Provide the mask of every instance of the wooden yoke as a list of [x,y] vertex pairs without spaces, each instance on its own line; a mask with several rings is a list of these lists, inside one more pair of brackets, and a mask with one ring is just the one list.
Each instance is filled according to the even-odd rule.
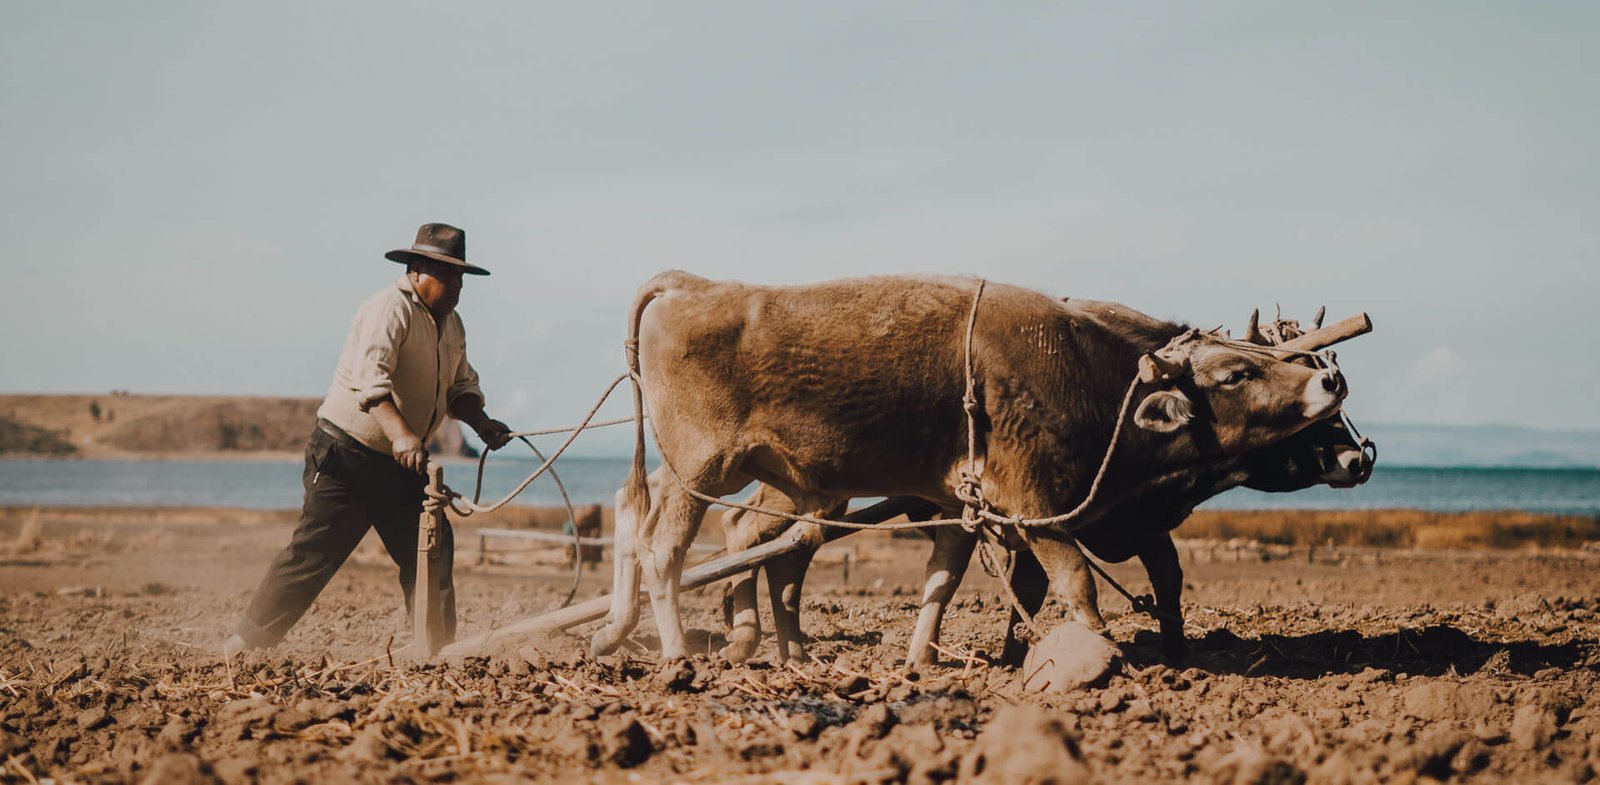
[[1371,320],[1365,312],[1331,325],[1307,332],[1298,337],[1269,348],[1302,351],[1317,351],[1340,342],[1371,332],[1373,328]]
[[[439,531],[448,524],[443,506],[432,512],[425,503],[419,519],[415,581],[413,585],[413,651],[417,658],[430,658],[448,643],[445,636],[442,594],[438,580],[439,564]],[[428,491],[431,497],[442,492],[442,466],[431,461],[427,465]]]

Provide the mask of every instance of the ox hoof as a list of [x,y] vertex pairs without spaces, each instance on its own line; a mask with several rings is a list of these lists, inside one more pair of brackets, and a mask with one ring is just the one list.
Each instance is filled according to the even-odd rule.
[[805,651],[803,646],[797,642],[786,645],[779,645],[780,660],[804,663],[810,660],[809,656]]
[[720,656],[730,663],[741,664],[752,658],[757,647],[757,641],[736,639],[731,641],[719,651]]
[[1163,637],[1160,644],[1160,652],[1163,659],[1169,664],[1179,663],[1186,659],[1189,653],[1189,646],[1186,639],[1181,635],[1174,638]]
[[612,627],[607,626],[594,634],[591,640],[590,654],[593,658],[611,654],[619,648],[626,635],[623,631],[618,630],[614,631]]

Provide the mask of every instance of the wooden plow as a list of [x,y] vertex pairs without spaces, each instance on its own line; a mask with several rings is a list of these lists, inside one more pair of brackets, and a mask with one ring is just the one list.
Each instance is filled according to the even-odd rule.
[[[451,642],[446,639],[443,621],[441,590],[437,577],[440,567],[437,531],[449,525],[444,507],[424,509],[419,519],[418,558],[413,607],[413,651],[423,658],[472,656],[492,643],[514,637],[562,630],[605,617],[613,598],[607,594],[524,619],[471,638]],[[684,591],[701,588],[811,546],[800,527],[791,527],[778,538],[737,553],[720,556],[684,570],[680,586]],[[1373,324],[1364,312],[1326,327],[1319,327],[1280,344],[1262,347],[1267,350],[1314,351],[1371,332]],[[905,513],[917,505],[917,501],[893,498],[848,514],[843,520],[853,523],[882,523]],[[441,466],[429,463],[429,490],[436,495],[443,487]],[[823,542],[831,542],[860,530],[851,528],[824,527]]]

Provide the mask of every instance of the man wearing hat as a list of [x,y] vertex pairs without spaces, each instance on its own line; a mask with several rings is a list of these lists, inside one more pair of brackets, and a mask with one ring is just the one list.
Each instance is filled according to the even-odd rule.
[[[388,553],[400,568],[399,578],[409,610],[416,574],[418,520],[424,493],[428,455],[424,446],[448,414],[473,428],[491,450],[508,442],[508,426],[487,416],[477,374],[467,360],[463,322],[455,312],[464,274],[488,275],[489,271],[466,261],[464,232],[450,225],[423,224],[412,247],[388,252],[386,258],[406,265],[405,273],[358,308],[305,453],[303,511],[290,543],[271,564],[240,623],[223,647],[228,655],[246,648],[276,645],[300,618],[371,527],[375,527]],[[448,524],[440,530],[441,564],[440,576],[446,635],[453,638],[455,618],[452,571],[453,537]]]

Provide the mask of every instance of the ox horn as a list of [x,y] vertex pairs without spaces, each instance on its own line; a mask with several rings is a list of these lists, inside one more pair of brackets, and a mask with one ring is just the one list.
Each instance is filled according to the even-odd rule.
[[1371,332],[1373,328],[1372,322],[1365,312],[1324,327],[1318,328],[1271,348],[1295,351],[1317,351],[1340,342]]
[[1326,310],[1325,306],[1320,306],[1312,322],[1313,330],[1321,328],[1324,318]]
[[1155,352],[1148,352],[1139,359],[1139,380],[1144,383],[1152,383],[1169,381],[1182,373],[1184,369],[1184,364],[1163,357]]
[[1248,325],[1244,334],[1242,340],[1249,343],[1261,345],[1266,345],[1269,343],[1262,334],[1259,328],[1259,309],[1254,309],[1251,314]]

